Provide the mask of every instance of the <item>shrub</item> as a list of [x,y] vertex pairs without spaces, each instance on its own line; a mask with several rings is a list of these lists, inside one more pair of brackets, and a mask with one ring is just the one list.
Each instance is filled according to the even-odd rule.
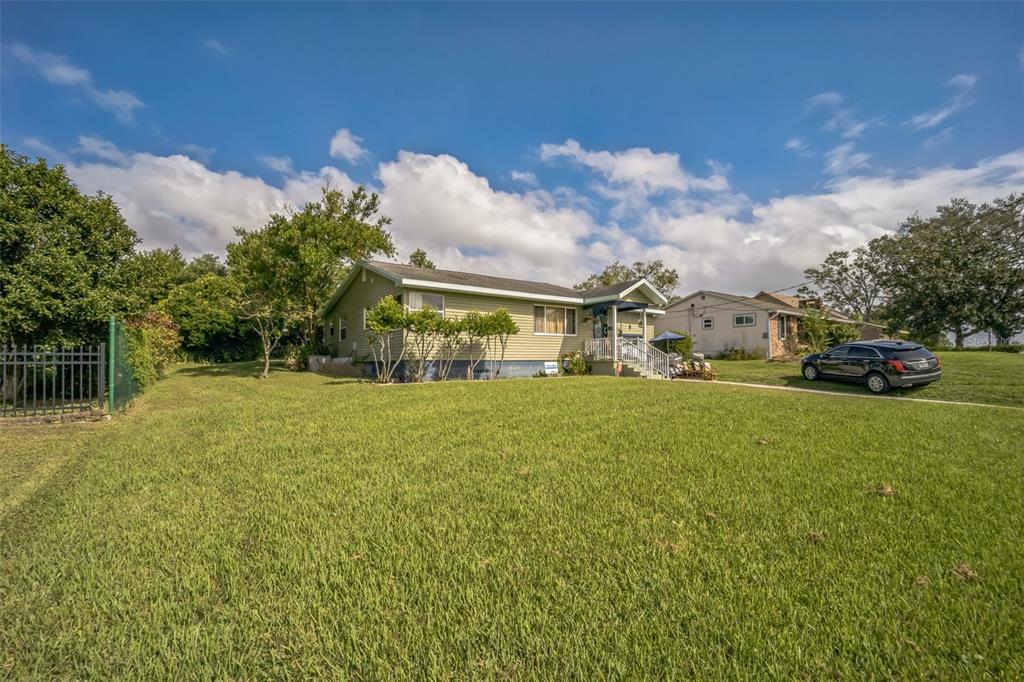
[[749,350],[742,348],[728,347],[717,355],[715,359],[724,360],[757,360],[764,359],[764,352],[761,350]]
[[677,354],[686,359],[690,357],[692,353],[692,337],[684,332],[679,330],[671,330],[675,333],[684,336],[684,338],[666,344],[668,352]]
[[181,338],[178,327],[165,312],[152,311],[144,315],[129,321],[125,324],[127,353],[126,360],[131,367],[136,381],[142,390],[154,383],[165,374],[168,367],[177,360],[181,345]]
[[589,374],[592,369],[579,351],[563,355],[561,365],[562,370],[565,374],[573,376],[579,376]]

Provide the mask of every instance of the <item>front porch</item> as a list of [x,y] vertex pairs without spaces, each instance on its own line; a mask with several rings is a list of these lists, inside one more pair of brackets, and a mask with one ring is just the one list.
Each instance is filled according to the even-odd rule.
[[595,374],[622,376],[639,376],[653,378],[671,378],[669,356],[649,344],[654,328],[650,317],[664,312],[653,308],[647,302],[621,299],[607,301],[595,304],[585,311],[593,321],[593,338],[585,340],[584,352],[591,364]]

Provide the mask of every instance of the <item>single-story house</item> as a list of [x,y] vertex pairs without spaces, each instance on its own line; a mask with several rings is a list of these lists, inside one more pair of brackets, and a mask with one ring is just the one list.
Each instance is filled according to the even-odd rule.
[[[378,261],[358,262],[321,311],[325,331],[324,341],[334,358],[360,364],[367,373],[373,372],[370,339],[366,326],[366,312],[386,296],[393,296],[410,310],[429,305],[444,315],[461,317],[470,311],[488,313],[504,307],[519,326],[519,332],[508,341],[502,376],[531,376],[545,369],[545,363],[557,362],[567,353],[592,350],[594,339],[620,338],[626,343],[652,339],[655,333],[653,319],[663,314],[667,299],[645,279],[580,291],[560,285]],[[466,376],[470,350],[464,349],[453,366],[451,377]],[[477,366],[477,376],[487,377],[490,369],[486,361]]]
[[878,325],[859,322],[820,305],[818,301],[776,292],[761,291],[753,297],[703,290],[699,290],[669,305],[655,323],[656,332],[679,331],[690,335],[693,340],[693,350],[712,356],[734,349],[740,349],[769,358],[795,353],[801,321],[811,308],[818,308],[829,320],[856,325],[865,340],[883,337],[884,328]]

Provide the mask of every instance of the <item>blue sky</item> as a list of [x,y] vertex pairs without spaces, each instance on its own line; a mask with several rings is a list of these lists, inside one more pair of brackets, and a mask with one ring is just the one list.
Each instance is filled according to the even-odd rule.
[[662,258],[681,271],[684,289],[715,287],[738,291],[787,286],[831,248],[852,247],[880,233],[914,210],[926,213],[953,194],[986,200],[1024,186],[1024,3],[912,4],[381,4],[2,4],[1,138],[18,151],[64,162],[82,189],[111,191],[149,247],[179,243],[187,252],[221,251],[235,224],[258,227],[268,211],[311,199],[326,178],[345,188],[363,182],[382,192],[401,252],[424,245],[442,265],[569,282],[611,259]]

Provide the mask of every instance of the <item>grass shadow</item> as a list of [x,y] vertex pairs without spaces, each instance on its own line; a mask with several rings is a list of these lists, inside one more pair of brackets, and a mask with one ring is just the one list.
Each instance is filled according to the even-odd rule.
[[[258,361],[241,362],[203,365],[193,365],[176,368],[176,372],[191,377],[209,377],[213,378],[226,377],[254,378],[258,377],[262,368],[262,363]],[[273,362],[271,366],[271,372],[280,371],[287,371],[282,362]]]
[[[826,380],[809,381],[799,374],[780,376],[783,385],[788,387],[808,389],[823,392],[847,394],[860,394],[873,395],[863,383]],[[881,397],[922,397],[913,394],[927,387],[893,388],[887,395],[883,393]]]

